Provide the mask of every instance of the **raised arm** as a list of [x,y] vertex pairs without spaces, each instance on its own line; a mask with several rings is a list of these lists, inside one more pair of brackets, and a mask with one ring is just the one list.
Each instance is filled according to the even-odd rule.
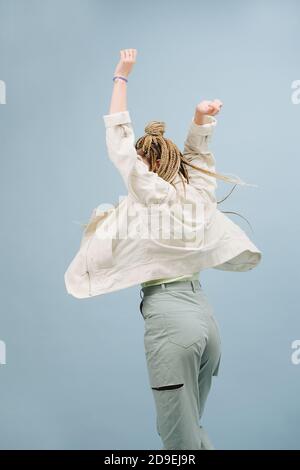
[[106,139],[107,149],[109,157],[119,171],[128,190],[138,201],[147,204],[159,202],[165,202],[174,195],[174,189],[172,185],[158,176],[155,172],[150,171],[135,148],[135,137],[130,115],[127,106],[127,79],[136,61],[137,49],[126,49],[120,51],[120,60],[114,72],[114,76],[120,76],[126,79],[119,78],[114,80],[113,90],[110,105],[109,114],[103,115],[106,132]]
[[120,78],[114,78],[114,84],[111,99],[110,105],[109,114],[125,111],[127,110],[127,85],[128,77],[136,61],[137,51],[136,49],[125,49],[120,51],[120,59],[115,69],[114,73],[114,77],[122,77]]
[[[215,127],[217,123],[215,116],[220,110],[223,104],[219,99],[212,101],[201,101],[196,107],[194,115],[190,123],[187,135],[184,144],[183,156],[191,163],[207,170],[214,172],[216,171],[216,164],[214,156],[209,149],[209,145]],[[214,203],[216,200],[215,192],[217,185],[215,177],[206,174],[196,169],[187,166],[188,171],[191,184],[199,190]]]

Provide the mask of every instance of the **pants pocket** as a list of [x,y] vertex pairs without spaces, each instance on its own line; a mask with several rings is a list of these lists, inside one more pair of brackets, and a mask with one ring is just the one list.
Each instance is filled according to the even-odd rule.
[[182,347],[183,348],[188,348],[195,343],[207,340],[208,334],[208,329],[205,320],[200,317],[198,312],[188,310],[188,307],[187,310],[170,310],[163,313],[164,322],[167,335],[170,342]]

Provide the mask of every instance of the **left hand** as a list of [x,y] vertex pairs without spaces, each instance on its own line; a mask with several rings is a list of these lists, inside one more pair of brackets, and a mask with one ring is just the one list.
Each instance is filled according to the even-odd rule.
[[114,72],[114,76],[118,75],[126,77],[130,74],[133,67],[136,61],[137,50],[135,49],[124,49],[120,51],[120,58],[119,62],[116,67]]

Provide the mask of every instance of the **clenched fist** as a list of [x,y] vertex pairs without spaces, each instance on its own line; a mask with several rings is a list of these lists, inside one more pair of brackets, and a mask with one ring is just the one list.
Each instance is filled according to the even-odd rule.
[[207,100],[201,101],[196,107],[196,112],[200,115],[214,115],[218,113],[223,105],[223,103],[218,99],[216,99],[212,101]]

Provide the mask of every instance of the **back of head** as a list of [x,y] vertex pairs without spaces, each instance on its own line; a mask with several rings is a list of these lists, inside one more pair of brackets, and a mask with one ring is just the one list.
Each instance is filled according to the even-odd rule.
[[172,184],[178,173],[183,181],[184,177],[188,182],[188,174],[182,158],[183,158],[182,154],[176,145],[171,140],[164,137],[165,129],[165,122],[161,121],[150,121],[145,128],[145,134],[136,141],[135,146],[137,150],[141,150],[144,158],[146,158],[149,164],[149,170],[157,173],[162,178]]

